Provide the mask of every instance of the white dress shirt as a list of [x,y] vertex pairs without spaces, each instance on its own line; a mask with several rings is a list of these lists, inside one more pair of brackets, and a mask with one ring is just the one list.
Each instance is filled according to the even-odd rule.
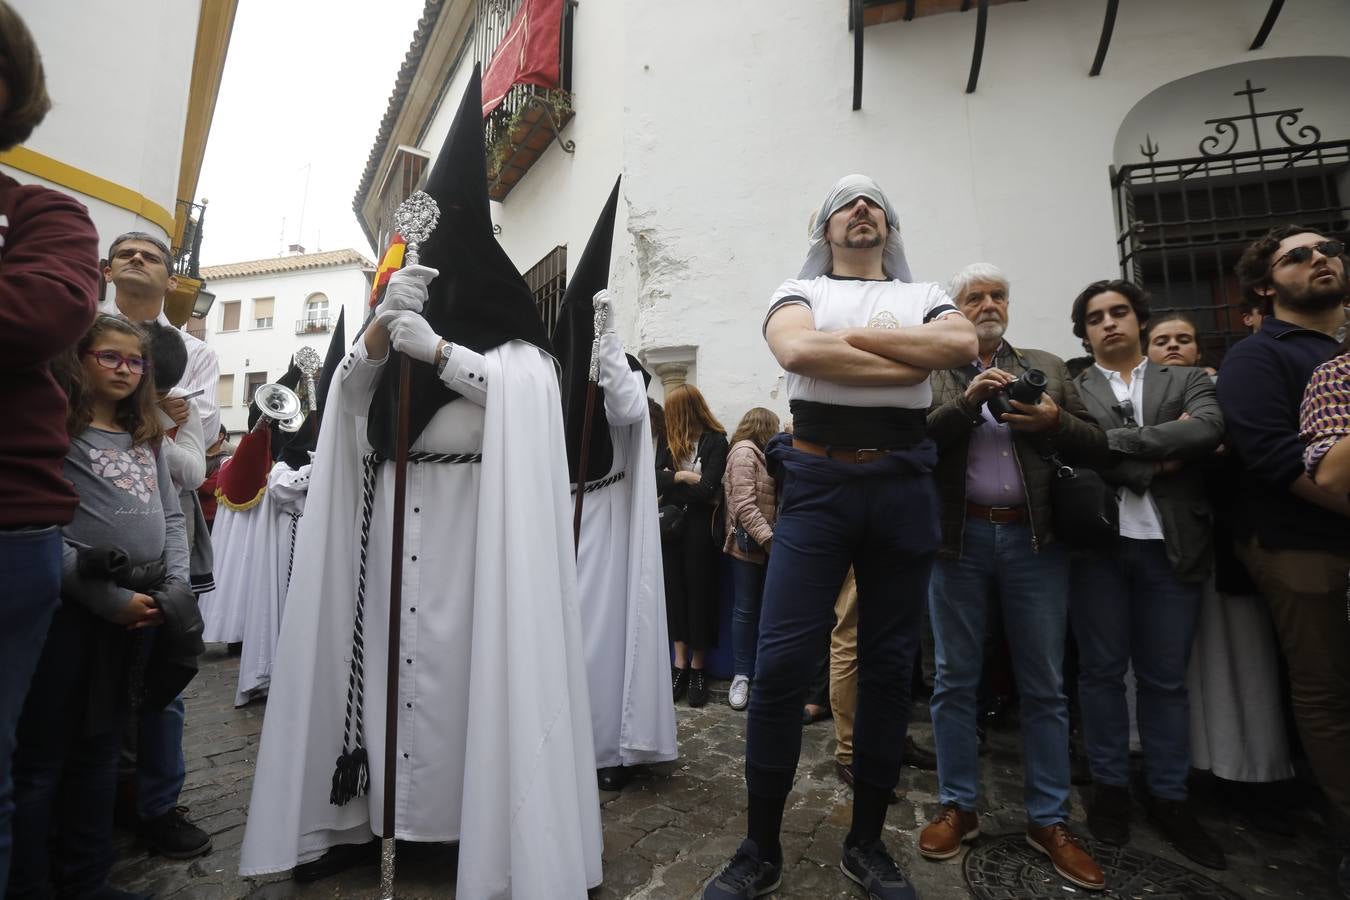
[[[1122,537],[1140,540],[1163,540],[1164,536],[1158,510],[1149,491],[1140,496],[1122,485],[1117,492],[1119,503],[1119,532]],[[1128,386],[1119,373],[1094,363],[1106,379],[1119,404],[1128,401],[1132,404],[1134,425],[1143,426],[1143,384],[1148,361],[1145,356],[1132,371]]]

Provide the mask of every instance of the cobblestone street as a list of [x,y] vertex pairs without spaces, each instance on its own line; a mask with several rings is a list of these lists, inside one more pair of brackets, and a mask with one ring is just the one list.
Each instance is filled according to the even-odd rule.
[[[706,708],[677,710],[682,759],[663,772],[638,779],[621,794],[603,793],[604,885],[591,895],[596,898],[689,898],[731,854],[743,835],[743,715],[727,708],[723,685]],[[303,887],[284,877],[244,879],[236,871],[264,707],[260,702],[237,710],[232,705],[238,660],[212,644],[187,698],[187,783],[182,799],[194,820],[214,836],[210,854],[184,863],[147,856],[130,835],[120,834],[113,881],[119,887],[153,891],[160,900],[215,900],[219,898],[375,898],[377,870],[359,870]],[[785,875],[778,897],[788,900],[859,897],[859,893],[837,870],[841,847],[850,817],[850,794],[834,777],[832,726],[827,721],[806,729],[797,783],[784,819]],[[1202,816],[1228,855],[1228,871],[1202,873],[1244,898],[1333,898],[1332,858],[1314,813],[1299,812],[1299,839],[1277,838],[1247,830],[1239,819],[1207,807]],[[960,858],[942,864],[918,859],[914,849],[918,831],[937,808],[935,773],[905,768],[900,787],[903,797],[888,815],[886,840],[926,900],[970,897]],[[1021,781],[1016,733],[994,733],[991,753],[981,758],[985,788],[981,842],[1022,831]],[[399,898],[453,898],[454,848],[400,845]],[[1046,896],[1072,897],[1086,894],[1065,884],[1023,844],[1020,883],[1040,883]],[[1189,867],[1183,858],[1164,846],[1137,812],[1132,847]],[[1140,898],[1219,895],[1166,893],[1138,878],[1114,886],[1103,896]],[[923,706],[916,706],[915,737],[931,747],[931,731]],[[1075,790],[1075,826],[1082,832],[1080,795]],[[1030,894],[1012,888],[999,896],[1013,900]]]

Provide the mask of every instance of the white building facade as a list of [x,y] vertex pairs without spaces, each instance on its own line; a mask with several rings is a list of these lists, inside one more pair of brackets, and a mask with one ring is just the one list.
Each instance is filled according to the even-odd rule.
[[345,339],[350,342],[363,322],[373,273],[373,264],[355,250],[341,250],[206,267],[201,273],[218,297],[206,318],[191,322],[189,330],[205,340],[218,354],[221,372],[218,393],[222,424],[234,435],[246,429],[252,392],[260,384],[277,381],[285,373],[296,350],[308,345],[324,357],[340,312],[345,310]]
[[[1037,0],[960,4],[946,0],[916,0],[914,20],[904,22],[905,0],[865,0],[861,108],[853,110],[855,51],[846,2],[759,0],[649,4],[588,0],[570,12],[569,120],[493,210],[503,245],[523,272],[543,262],[562,269],[574,265],[615,176],[625,177],[613,272],[621,336],[667,383],[696,382],[729,429],[751,405],[787,411],[781,373],[759,334],[773,289],[802,265],[809,217],[838,176],[861,171],[878,179],[899,209],[914,278],[942,282],[969,262],[993,262],[1012,278],[1011,341],[1073,357],[1083,352],[1069,330],[1069,303],[1088,282],[1123,275],[1151,289],[1157,306],[1191,309],[1216,356],[1235,338],[1237,292],[1230,270],[1242,245],[1273,224],[1297,220],[1342,234],[1350,214],[1350,106],[1340,94],[1350,71],[1350,19],[1341,0],[1307,0],[1284,9],[1267,30],[1267,0],[1131,0],[1105,29],[1108,0]],[[415,156],[435,156],[475,59],[502,2],[429,2],[355,200],[358,214],[375,236],[392,189]]]
[[70,194],[87,206],[105,251],[113,238],[127,231],[149,232],[178,248],[191,208],[238,0],[121,0],[117,3],[82,3],[12,0],[12,5],[24,19],[41,50],[52,109],[26,144],[0,156],[0,169],[24,183],[40,183]]

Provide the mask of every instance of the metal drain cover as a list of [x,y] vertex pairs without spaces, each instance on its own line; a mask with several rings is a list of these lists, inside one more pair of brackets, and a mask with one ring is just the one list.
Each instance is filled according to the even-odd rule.
[[1106,875],[1107,891],[1088,891],[1071,884],[1059,876],[1048,859],[1030,847],[1021,834],[980,839],[967,853],[963,862],[964,876],[976,900],[1033,900],[1037,898],[1107,897],[1146,900],[1243,900],[1240,895],[1200,874],[1163,858],[1128,847],[1116,847],[1094,841],[1085,841],[1087,848]]

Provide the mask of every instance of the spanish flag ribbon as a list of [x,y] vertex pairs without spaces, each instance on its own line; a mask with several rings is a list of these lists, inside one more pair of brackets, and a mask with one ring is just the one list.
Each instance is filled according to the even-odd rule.
[[396,232],[388,248],[385,252],[377,268],[369,300],[369,307],[373,308],[378,305],[387,284],[392,274],[402,268],[405,254],[406,241]]

